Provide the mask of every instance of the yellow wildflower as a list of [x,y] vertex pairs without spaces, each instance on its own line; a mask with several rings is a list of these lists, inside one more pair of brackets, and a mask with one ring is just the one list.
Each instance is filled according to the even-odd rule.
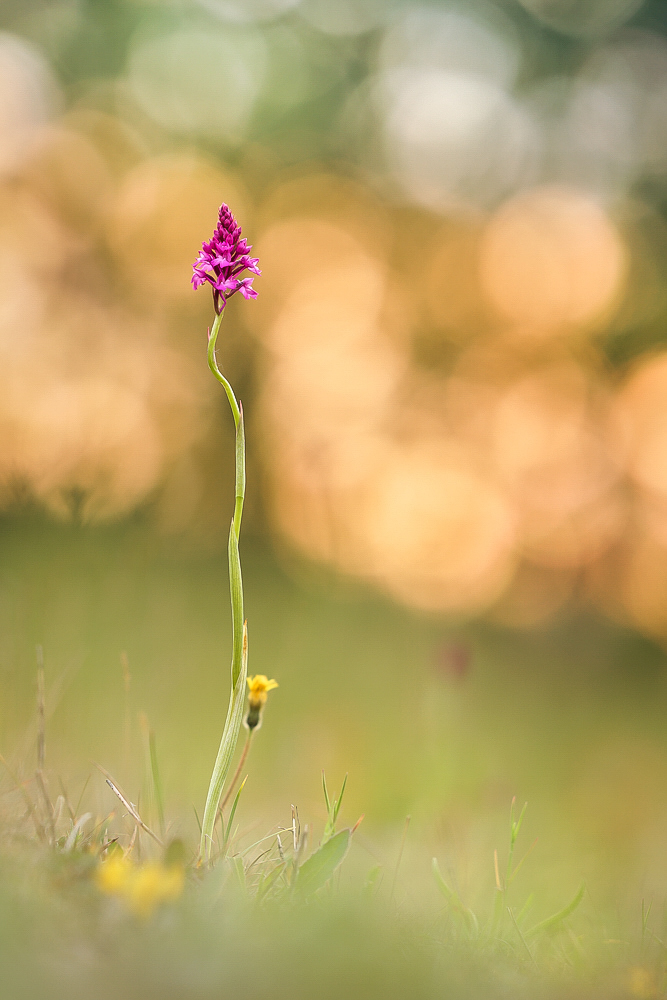
[[261,713],[267,699],[267,693],[280,685],[273,679],[268,679],[266,675],[257,675],[246,679],[249,687],[248,698],[249,710],[246,717],[245,722],[246,727],[251,731],[259,726],[261,722]]
[[252,705],[264,705],[267,699],[267,692],[278,687],[278,683],[273,679],[269,680],[265,675],[255,675],[257,676],[247,678],[249,690],[249,703]]
[[132,875],[133,865],[119,850],[115,850],[99,865],[96,871],[96,881],[99,889],[107,895],[124,895],[129,881]]
[[96,881],[99,889],[106,894],[120,897],[131,911],[142,918],[149,918],[159,904],[177,900],[183,891],[185,877],[183,865],[177,864],[166,865],[160,862],[152,862],[137,866],[119,852],[115,852],[100,864],[96,873]]
[[149,918],[159,904],[177,900],[183,891],[184,881],[184,871],[182,866],[178,865],[167,866],[161,863],[148,863],[137,869],[134,877],[129,884],[126,894],[126,900],[130,909],[137,915],[144,918]]
[[640,1000],[650,1000],[658,996],[658,989],[653,974],[648,970],[640,966],[636,966],[629,969],[628,974],[628,988],[631,996]]

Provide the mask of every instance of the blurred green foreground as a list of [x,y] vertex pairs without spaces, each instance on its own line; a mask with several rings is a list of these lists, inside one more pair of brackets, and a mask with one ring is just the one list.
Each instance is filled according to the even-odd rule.
[[[36,948],[54,990],[57,979],[46,957],[52,947],[63,967],[62,989],[82,990],[101,960],[133,969],[134,987],[115,968],[109,983],[172,996],[300,995],[439,995],[447,983],[459,995],[489,991],[489,974],[470,943],[452,955],[457,929],[448,929],[430,864],[435,855],[447,880],[482,919],[492,915],[495,848],[505,866],[510,800],[529,803],[515,858],[536,843],[507,895],[518,910],[533,893],[532,924],[568,903],[584,880],[587,894],[567,929],[586,958],[572,973],[578,996],[603,980],[625,996],[641,933],[641,901],[653,901],[652,934],[660,938],[667,872],[662,844],[667,812],[667,741],[664,724],[665,682],[662,651],[581,612],[544,632],[513,634],[486,625],[444,626],[296,565],[284,566],[259,539],[244,544],[251,669],[279,679],[246,768],[249,778],[239,806],[240,834],[249,844],[291,821],[292,802],[318,842],[326,818],[320,771],[334,788],[350,773],[340,821],[347,827],[366,814],[338,879],[335,898],[286,915],[254,912],[212,884],[188,890],[178,914],[161,913],[148,927],[116,922],[99,933],[114,940],[106,957],[87,940],[91,886],[15,837],[5,837],[2,946],[15,955]],[[46,776],[54,798],[62,787],[100,820],[118,805],[94,764],[101,763],[148,817],[143,711],[154,734],[165,792],[168,830],[194,851],[198,835],[193,805],[200,815],[226,705],[230,638],[224,561],[219,557],[177,551],[139,520],[112,528],[61,527],[28,515],[2,523],[0,583],[1,751],[13,772],[30,787],[35,767],[36,644],[43,644],[46,676]],[[506,956],[493,962],[492,987],[504,995],[503,977],[519,975]],[[376,902],[363,902],[361,887],[379,865]],[[392,889],[406,815],[412,817],[396,884]],[[631,995],[658,996],[651,977],[631,988]],[[210,984],[223,969],[230,978],[222,993]],[[12,779],[3,775],[4,802],[14,801]],[[164,981],[165,946],[169,956],[168,990]],[[528,961],[517,936],[518,965]],[[596,962],[605,970],[601,981],[592,974]],[[28,978],[25,990],[43,989]],[[538,989],[530,977],[521,988]]]

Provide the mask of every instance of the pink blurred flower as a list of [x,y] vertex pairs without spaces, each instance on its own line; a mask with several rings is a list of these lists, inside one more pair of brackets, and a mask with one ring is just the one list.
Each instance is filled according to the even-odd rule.
[[[257,298],[257,292],[251,287],[255,275],[262,274],[258,266],[258,258],[251,258],[248,253],[251,248],[241,236],[241,228],[237,223],[227,205],[222,204],[219,211],[218,223],[211,240],[202,244],[202,249],[193,266],[192,284],[195,290],[206,281],[212,285],[215,311],[219,315],[225,307],[227,299],[239,290],[245,299]],[[240,279],[239,275],[246,270],[253,273]]]

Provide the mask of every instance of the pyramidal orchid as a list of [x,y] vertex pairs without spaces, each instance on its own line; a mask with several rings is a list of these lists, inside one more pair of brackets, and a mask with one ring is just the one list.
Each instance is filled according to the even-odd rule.
[[[245,299],[258,297],[252,286],[255,275],[261,274],[258,264],[258,259],[248,255],[252,248],[241,235],[241,229],[227,205],[223,203],[219,209],[218,222],[211,240],[203,243],[202,248],[193,266],[192,284],[195,290],[206,282],[212,286],[215,312],[220,315],[225,306],[227,299],[239,290]],[[241,277],[244,271],[250,271],[250,275]]]
[[239,545],[246,481],[244,422],[242,409],[229,382],[219,369],[216,356],[216,343],[227,300],[239,290],[245,299],[258,297],[252,286],[254,276],[260,274],[258,259],[249,255],[250,246],[241,235],[241,229],[227,205],[223,204],[219,210],[217,224],[211,241],[205,242],[193,266],[192,284],[195,289],[206,283],[212,286],[215,316],[208,338],[208,363],[210,370],[225,390],[233,416],[236,433],[235,462],[235,505],[230,527],[228,549],[232,626],[231,693],[222,737],[211,777],[202,821],[199,857],[202,864],[210,861],[216,821],[233,788],[248,751],[253,729],[249,728],[246,746],[226,796],[221,798],[235,751],[243,718],[246,693],[248,650]]

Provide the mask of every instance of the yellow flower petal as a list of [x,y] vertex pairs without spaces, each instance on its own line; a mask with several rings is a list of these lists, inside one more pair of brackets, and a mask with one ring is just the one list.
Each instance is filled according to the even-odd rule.
[[109,895],[122,895],[126,890],[133,873],[133,864],[118,851],[109,856],[98,866],[95,877],[98,888],[103,892]]
[[182,865],[166,865],[156,862],[150,862],[138,867],[118,852],[109,857],[99,865],[96,874],[96,881],[99,889],[104,893],[121,897],[132,912],[143,918],[149,918],[159,904],[178,899],[183,890],[185,875]]
[[251,695],[261,695],[278,687],[278,683],[273,679],[268,679],[266,675],[256,675],[256,676],[246,678]]
[[150,917],[159,904],[177,899],[181,894],[184,883],[184,872],[181,866],[166,866],[162,864],[154,863],[145,865],[138,869],[127,893],[127,900],[131,910],[139,916],[146,918]]

